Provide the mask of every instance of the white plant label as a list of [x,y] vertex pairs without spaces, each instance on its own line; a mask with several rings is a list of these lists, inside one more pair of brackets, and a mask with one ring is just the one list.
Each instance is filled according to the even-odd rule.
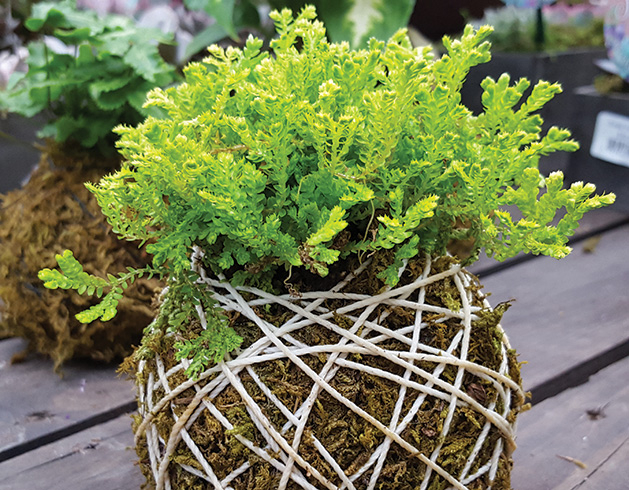
[[629,117],[606,111],[602,111],[597,116],[590,152],[593,157],[612,163],[623,166],[629,167]]

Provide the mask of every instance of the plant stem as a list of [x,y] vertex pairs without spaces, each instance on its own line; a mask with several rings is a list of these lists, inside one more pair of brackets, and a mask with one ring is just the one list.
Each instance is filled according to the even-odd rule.
[[537,8],[536,15],[536,28],[534,41],[535,41],[536,48],[539,52],[544,50],[546,40],[544,18],[542,8],[541,6]]

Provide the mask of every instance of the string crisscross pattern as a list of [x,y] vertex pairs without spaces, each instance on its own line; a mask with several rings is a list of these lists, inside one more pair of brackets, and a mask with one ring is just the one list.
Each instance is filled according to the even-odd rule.
[[[509,377],[508,342],[503,334],[500,369],[496,370],[468,361],[472,325],[481,307],[472,305],[471,276],[457,264],[442,272],[433,272],[431,259],[427,256],[423,273],[413,283],[389,289],[375,296],[344,292],[348,285],[370,265],[368,261],[330,290],[306,293],[297,298],[287,295],[276,296],[251,287],[234,287],[227,282],[208,277],[200,266],[198,251],[192,262],[202,282],[211,288],[220,307],[227,311],[236,311],[255,324],[264,335],[237,355],[210,368],[195,380],[173,383],[173,375],[187,369],[186,359],[168,370],[158,352],[152,361],[140,361],[139,372],[146,371],[138,388],[142,422],[136,430],[136,441],[146,436],[151,469],[158,490],[171,489],[169,466],[174,464],[208,482],[217,490],[229,490],[235,478],[247,471],[252,463],[248,461],[220,478],[188,431],[205,410],[229,432],[235,428],[212,400],[229,387],[237,391],[264,444],[256,444],[234,430],[236,439],[259,458],[267,462],[281,475],[278,490],[285,490],[290,483],[304,489],[373,490],[381,477],[383,467],[392,444],[397,444],[425,464],[425,475],[420,490],[425,490],[434,475],[439,475],[455,489],[467,490],[469,484],[482,477],[493,482],[502,452],[509,455],[515,447],[515,423],[507,419],[515,401],[519,406],[525,398],[521,388]],[[439,440],[443,441],[451,428],[456,407],[469,407],[483,415],[485,421],[480,435],[459,474],[452,475],[437,463],[443,442],[429,454],[424,454],[400,435],[413,421],[422,404],[429,397],[440,399],[447,410]],[[309,417],[321,393],[325,393],[370,424],[384,436],[366,462],[349,474],[335,459],[322,442],[310,432],[305,435]],[[377,376],[397,385],[398,398],[389,422],[385,424],[337,391],[331,382],[341,368]],[[298,407],[287,407],[256,373],[256,366],[277,359],[289,360],[313,381],[309,395]],[[441,321],[454,321],[461,326],[446,351],[421,343],[420,336],[426,313]],[[458,290],[462,307],[457,311],[426,303],[426,287],[450,277]],[[247,373],[269,401],[287,420],[282,427],[275,427],[240,379],[241,373]],[[467,371],[497,389],[497,398],[483,405],[463,388],[463,378]],[[331,330],[341,339],[337,342],[323,345],[308,345],[296,338],[296,331],[316,324]],[[413,310],[414,322],[403,328],[392,329],[386,326],[387,309],[382,309],[375,319],[373,313],[381,305]],[[299,451],[300,443],[308,436],[321,457],[335,473],[335,482],[318,471]],[[278,327],[259,317],[254,309],[270,304],[279,305],[291,313],[290,319]],[[350,354],[379,356],[404,369],[401,375],[358,362]],[[175,421],[168,437],[161,437],[154,419],[162,411],[168,411]],[[198,464],[171,463],[171,457],[179,444],[185,444]],[[477,460],[492,428],[501,432],[486,462]],[[184,411],[176,410],[175,399],[191,387],[195,393]],[[307,354],[325,358],[321,371],[314,371],[303,359]],[[391,338],[408,346],[408,350],[389,350],[381,346]],[[454,382],[447,381],[441,376],[448,365],[457,369]],[[412,389],[418,393],[410,409],[403,409],[405,399]],[[342,315],[354,324],[341,326],[335,322],[335,315]],[[343,305],[330,312],[325,305],[329,299]],[[418,366],[421,361],[430,362],[434,369],[426,370]],[[198,312],[203,326],[206,313],[199,307]]]

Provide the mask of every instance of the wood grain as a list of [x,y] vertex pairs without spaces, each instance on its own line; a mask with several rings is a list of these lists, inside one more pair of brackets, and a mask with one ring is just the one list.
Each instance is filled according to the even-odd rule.
[[117,410],[134,401],[134,386],[130,380],[119,378],[115,372],[116,367],[82,363],[69,363],[64,369],[64,377],[60,378],[53,370],[52,362],[39,358],[29,359],[26,363],[10,364],[11,357],[24,349],[25,345],[21,339],[8,339],[0,342],[0,460],[20,452],[20,448],[28,448],[33,441],[59,431],[70,431],[73,425],[81,424],[95,415]]
[[629,438],[625,438],[624,440],[620,441],[618,447],[610,446],[613,451],[591,469],[586,476],[581,475],[577,476],[575,480],[570,479],[560,486],[555,490],[599,490],[603,489],[612,490],[623,490],[629,487],[629,472],[626,470],[629,465]]
[[[610,366],[596,374],[585,384],[542,402],[520,416],[518,431],[518,449],[514,452],[513,487],[519,490],[624,490],[629,488],[629,382],[629,357]],[[579,466],[579,462],[585,464],[585,469]]]
[[0,463],[0,490],[44,489],[49,490],[135,490],[139,489],[144,480],[139,469],[134,463],[137,455],[129,448],[134,443],[130,425],[130,417],[126,415],[42,447],[8,461]]

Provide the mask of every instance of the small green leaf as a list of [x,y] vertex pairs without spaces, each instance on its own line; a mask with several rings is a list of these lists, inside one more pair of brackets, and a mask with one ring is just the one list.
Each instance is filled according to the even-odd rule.
[[340,206],[335,206],[331,211],[327,220],[320,229],[313,233],[308,239],[306,243],[310,246],[315,246],[330,240],[347,226],[347,222],[343,220],[345,212]]

